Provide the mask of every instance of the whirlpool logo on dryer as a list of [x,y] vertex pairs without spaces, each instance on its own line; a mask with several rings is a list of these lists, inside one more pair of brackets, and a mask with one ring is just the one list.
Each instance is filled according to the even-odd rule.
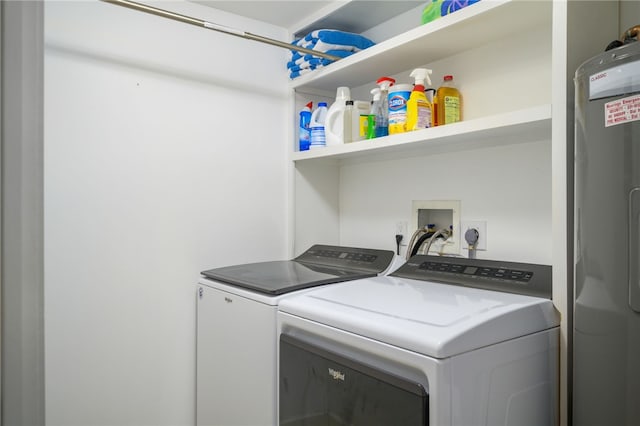
[[339,371],[329,367],[328,370],[329,374],[334,380],[338,380],[345,381],[345,374]]

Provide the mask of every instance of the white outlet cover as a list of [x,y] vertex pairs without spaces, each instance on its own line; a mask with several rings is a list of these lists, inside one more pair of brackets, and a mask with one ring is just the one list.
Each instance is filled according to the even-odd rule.
[[409,241],[410,237],[408,234],[408,223],[409,222],[400,220],[396,222],[396,227],[395,229],[396,235],[399,234],[403,236],[403,238],[400,244],[402,246],[407,246],[408,244],[408,239]]

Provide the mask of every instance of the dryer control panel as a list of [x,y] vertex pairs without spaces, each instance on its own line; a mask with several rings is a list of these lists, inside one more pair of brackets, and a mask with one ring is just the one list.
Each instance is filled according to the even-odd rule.
[[547,265],[532,264],[475,259],[419,255],[411,257],[402,267],[390,275],[400,277],[428,281],[432,281],[455,285],[541,297],[551,299],[552,294],[551,267]]

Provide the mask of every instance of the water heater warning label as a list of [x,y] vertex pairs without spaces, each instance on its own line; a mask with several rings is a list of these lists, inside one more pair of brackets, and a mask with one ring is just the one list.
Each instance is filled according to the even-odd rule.
[[609,102],[604,105],[605,121],[605,127],[608,127],[616,125],[640,120],[640,94],[628,97]]

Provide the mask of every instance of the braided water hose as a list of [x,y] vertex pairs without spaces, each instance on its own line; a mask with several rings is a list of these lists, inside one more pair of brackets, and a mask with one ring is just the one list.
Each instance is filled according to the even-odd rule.
[[620,39],[623,43],[627,43],[631,41],[638,41],[638,37],[640,36],[640,25],[636,25],[628,29],[621,35]]

